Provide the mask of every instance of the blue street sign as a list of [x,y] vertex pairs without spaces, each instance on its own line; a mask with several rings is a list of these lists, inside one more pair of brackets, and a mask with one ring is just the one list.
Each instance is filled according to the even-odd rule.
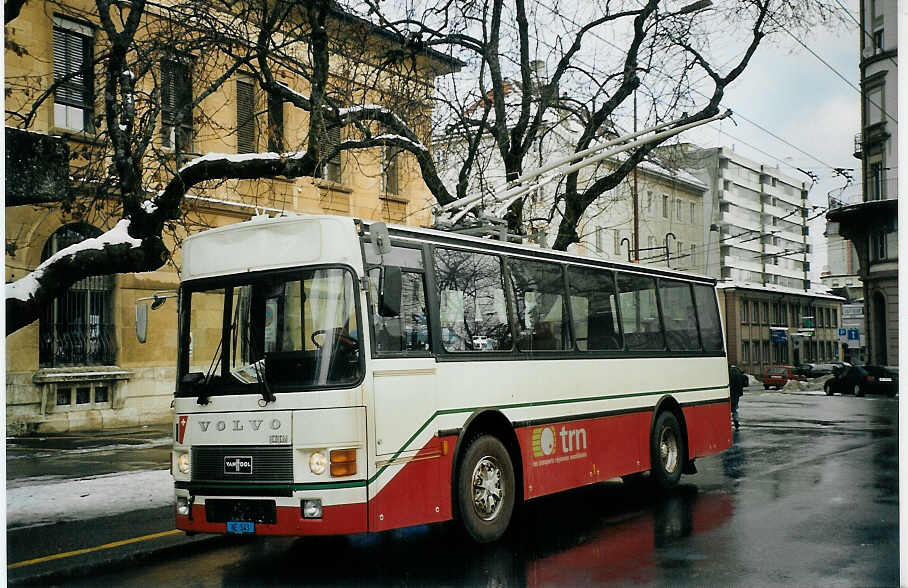
[[847,336],[848,340],[859,340],[860,338],[860,333],[858,328],[849,328],[848,331]]
[[838,336],[843,338],[846,337],[846,328],[838,328]]

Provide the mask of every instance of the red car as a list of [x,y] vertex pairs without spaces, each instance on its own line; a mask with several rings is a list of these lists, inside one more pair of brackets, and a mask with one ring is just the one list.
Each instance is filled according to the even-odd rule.
[[780,389],[790,380],[799,380],[801,378],[795,374],[793,366],[782,366],[780,367],[772,367],[767,369],[762,378],[764,389],[769,389],[773,387]]

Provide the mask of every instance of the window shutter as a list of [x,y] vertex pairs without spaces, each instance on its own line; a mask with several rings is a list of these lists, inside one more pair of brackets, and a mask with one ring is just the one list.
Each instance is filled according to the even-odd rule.
[[268,119],[269,137],[268,141],[269,147],[269,151],[281,153],[284,149],[284,139],[283,102],[279,96],[269,93],[268,98]]
[[236,101],[237,115],[237,153],[250,153],[255,151],[255,114],[254,87],[252,83],[246,79],[237,79],[237,97]]
[[89,56],[91,47],[91,39],[71,32],[56,26],[53,30],[53,53],[55,81],[61,82],[56,91],[55,102],[83,108],[91,105],[87,76],[90,69],[91,61]]

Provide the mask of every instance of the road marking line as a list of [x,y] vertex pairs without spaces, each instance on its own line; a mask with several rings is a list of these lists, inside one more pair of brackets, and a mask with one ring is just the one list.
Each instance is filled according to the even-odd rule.
[[113,548],[134,543],[150,540],[183,533],[176,528],[171,530],[147,535],[113,542],[93,547],[85,548],[68,552],[55,554],[7,565],[7,569],[13,569],[50,561],[84,554]]

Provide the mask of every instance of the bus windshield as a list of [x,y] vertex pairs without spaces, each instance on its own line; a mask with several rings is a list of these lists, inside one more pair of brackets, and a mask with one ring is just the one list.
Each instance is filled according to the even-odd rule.
[[251,393],[250,386],[263,387],[268,398],[271,388],[282,390],[346,386],[355,385],[361,379],[362,367],[353,275],[348,271],[338,268],[318,268],[207,281],[200,287],[184,287],[183,342],[179,396]]

